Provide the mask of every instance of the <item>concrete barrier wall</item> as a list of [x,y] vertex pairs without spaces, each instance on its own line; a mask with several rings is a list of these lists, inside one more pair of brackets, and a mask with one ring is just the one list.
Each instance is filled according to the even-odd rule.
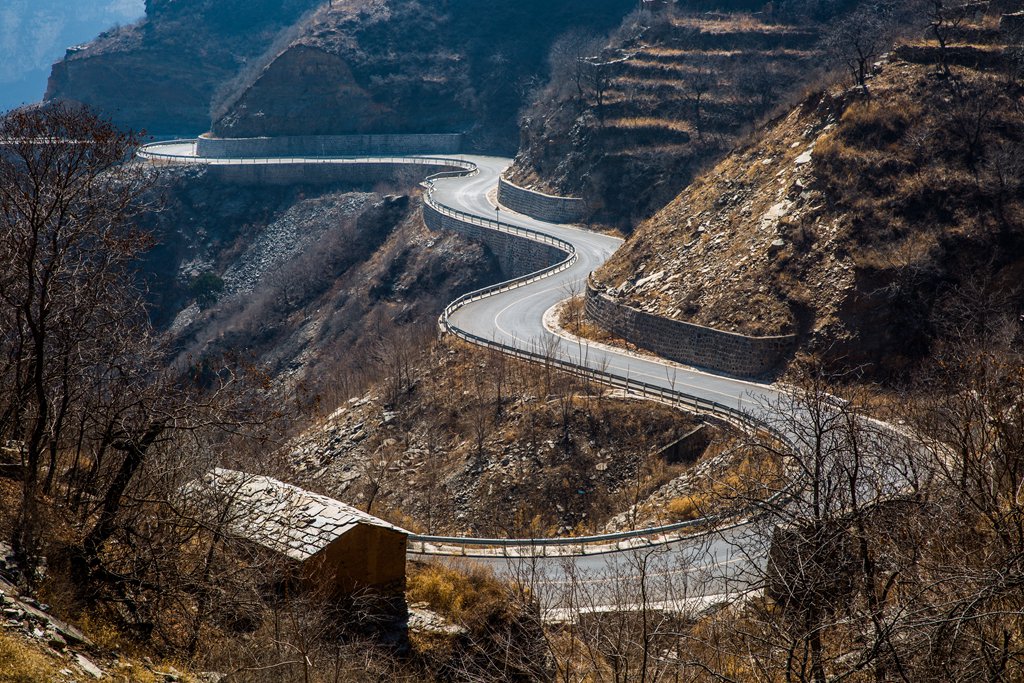
[[566,257],[565,253],[554,246],[534,241],[521,236],[496,231],[439,212],[428,204],[424,203],[423,214],[426,225],[432,230],[437,231],[447,230],[455,232],[482,243],[493,253],[506,277],[510,279],[529,274],[558,263]]
[[199,156],[211,158],[243,158],[266,157],[396,155],[421,154],[458,154],[462,149],[463,134],[395,134],[390,135],[302,136],[239,138],[230,139],[201,136],[196,144]]
[[614,299],[596,289],[588,282],[585,303],[585,314],[604,329],[639,346],[671,360],[746,378],[759,378],[770,374],[794,351],[796,336],[752,337],[728,332],[659,316],[636,309]]
[[556,223],[575,223],[582,222],[586,217],[586,202],[582,199],[553,196],[519,187],[500,177],[498,191],[498,200],[500,204],[522,214],[544,221]]
[[206,171],[225,183],[241,185],[320,185],[340,183],[372,183],[391,179],[416,182],[433,173],[451,170],[448,166],[438,165],[387,163],[254,163],[250,164],[208,165]]

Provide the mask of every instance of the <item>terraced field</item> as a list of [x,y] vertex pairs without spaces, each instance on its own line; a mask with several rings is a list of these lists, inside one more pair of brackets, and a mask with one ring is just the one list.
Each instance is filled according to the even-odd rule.
[[746,15],[706,19],[683,17],[660,23],[614,45],[601,56],[602,75],[592,78],[592,90],[584,103],[548,100],[538,105],[511,177],[521,184],[561,194],[582,196],[590,202],[594,220],[627,230],[674,197],[699,169],[718,159],[747,130],[807,80],[819,55],[817,27],[764,23]]

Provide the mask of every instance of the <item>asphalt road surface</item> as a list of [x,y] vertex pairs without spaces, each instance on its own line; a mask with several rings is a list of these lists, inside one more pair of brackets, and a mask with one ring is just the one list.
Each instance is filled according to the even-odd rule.
[[[574,244],[579,260],[570,268],[533,283],[475,301],[454,312],[450,322],[465,332],[527,351],[541,351],[577,365],[644,382],[749,413],[756,418],[767,414],[770,406],[780,400],[780,391],[773,386],[749,382],[559,336],[544,326],[545,314],[563,299],[584,292],[587,275],[606,261],[622,243],[617,238],[571,226],[547,223],[495,206],[493,199],[499,176],[510,163],[509,158],[462,156],[457,158],[476,163],[480,172],[471,176],[435,180],[433,199],[448,208],[551,235]],[[678,609],[702,607],[708,603],[731,598],[756,588],[757,568],[763,565],[764,547],[754,525],[740,522],[724,529],[706,531],[667,543],[626,543],[608,553],[542,557],[513,548],[501,552],[513,557],[495,554],[467,559],[442,555],[431,558],[435,561],[484,564],[498,573],[529,584],[549,614],[556,616],[576,610],[590,611],[619,606],[637,606],[643,581],[649,602]],[[262,163],[312,164],[317,163],[359,163],[359,159],[331,160],[316,158],[266,159],[203,159],[195,157],[195,145],[186,142],[153,146],[148,149],[184,162],[224,165]]]

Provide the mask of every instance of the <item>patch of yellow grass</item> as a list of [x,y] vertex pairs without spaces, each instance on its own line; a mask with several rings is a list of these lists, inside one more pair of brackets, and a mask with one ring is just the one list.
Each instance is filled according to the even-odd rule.
[[692,128],[687,122],[669,119],[665,119],[650,117],[629,117],[609,120],[606,125],[613,128],[630,129],[653,128],[671,130],[681,132],[692,133]]
[[732,469],[720,477],[708,483],[692,493],[670,500],[666,506],[667,517],[674,522],[691,520],[732,507],[738,502],[742,503],[766,497],[780,486],[781,467],[773,458],[755,458],[748,455]]
[[673,499],[669,502],[666,509],[671,519],[675,521],[687,521],[696,519],[702,515],[702,511],[706,505],[707,501],[705,496],[696,494],[692,494]]
[[0,632],[0,683],[38,683],[44,681],[59,680],[59,672],[62,667],[59,662],[30,647],[16,637]]
[[409,603],[426,603],[430,609],[453,621],[463,623],[475,621],[482,615],[500,610],[501,605],[508,602],[509,597],[504,586],[490,574],[482,570],[461,571],[448,567],[432,564],[413,566],[407,578],[407,599]]

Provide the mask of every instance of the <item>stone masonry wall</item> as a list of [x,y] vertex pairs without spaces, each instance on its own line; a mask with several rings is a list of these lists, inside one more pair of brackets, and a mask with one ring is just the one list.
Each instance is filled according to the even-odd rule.
[[583,221],[586,216],[586,205],[583,199],[553,196],[519,187],[500,177],[498,191],[498,199],[499,203],[522,214],[541,220],[554,223],[577,223]]
[[795,348],[796,337],[792,335],[773,337],[751,337],[675,320],[644,312],[619,302],[597,290],[588,282],[585,303],[585,315],[604,329],[637,345],[672,360],[744,378],[759,378],[771,374]]
[[270,163],[254,163],[250,164],[213,165],[207,166],[208,173],[213,174],[223,182],[241,185],[319,185],[339,183],[372,183],[393,179],[400,179],[414,173],[417,180],[437,172],[451,170],[451,166],[433,165],[382,163],[296,163],[292,164]]
[[202,135],[197,141],[198,156],[212,158],[322,156],[401,155],[416,154],[458,154],[462,149],[463,134],[396,134],[389,135],[303,136],[262,137],[252,138],[216,138]]
[[485,244],[494,255],[505,275],[511,279],[532,273],[560,262],[566,258],[565,252],[551,245],[538,242],[516,235],[494,231],[441,213],[424,203],[423,214],[426,225],[432,230],[438,231],[445,230],[456,232]]

